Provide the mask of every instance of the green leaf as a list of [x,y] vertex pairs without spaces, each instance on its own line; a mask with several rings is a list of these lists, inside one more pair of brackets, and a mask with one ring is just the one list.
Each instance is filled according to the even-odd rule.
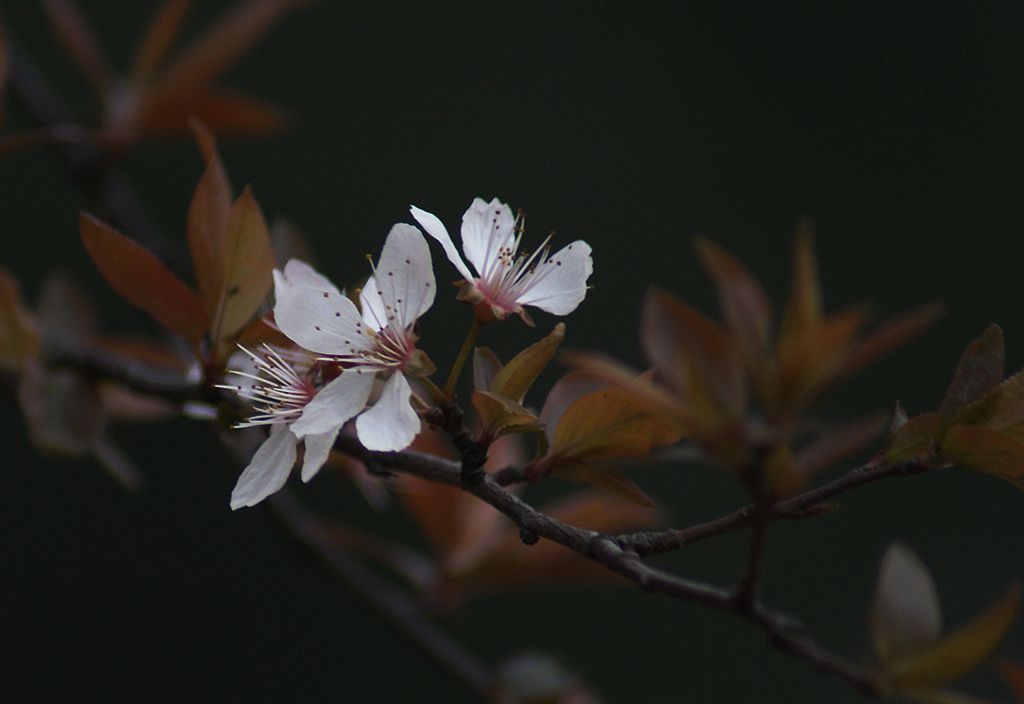
[[80,231],[83,242],[93,261],[112,288],[127,301],[145,311],[162,324],[182,337],[197,349],[209,323],[201,300],[193,291],[170,272],[154,255],[137,243],[89,214],[82,212],[79,219]]
[[987,328],[981,337],[971,343],[964,351],[939,410],[948,424],[960,408],[980,399],[998,386],[1003,379],[1005,358],[1005,351],[1002,329],[994,324]]
[[941,456],[945,459],[963,467],[996,475],[1005,478],[1024,478],[1024,443],[1017,440],[999,431],[985,427],[956,424],[949,428],[942,441]]
[[888,664],[887,671],[889,680],[899,689],[925,686],[938,686],[954,680],[973,669],[991,654],[1011,624],[1016,614],[1020,596],[1019,584],[1014,584],[1007,593],[988,610],[959,630],[942,638],[932,646]]
[[247,187],[235,203],[226,226],[223,247],[223,261],[220,313],[214,332],[214,340],[220,340],[230,338],[252,319],[268,295],[273,284],[272,273],[275,263],[266,223],[259,207]]
[[935,448],[938,435],[941,431],[942,417],[937,413],[926,413],[915,416],[904,423],[890,436],[885,452],[886,459],[891,462],[899,462],[915,458],[930,453]]
[[1009,378],[982,398],[961,408],[956,417],[956,422],[973,425],[978,425],[997,430],[1024,443],[1024,371],[1020,371]]
[[471,398],[474,407],[481,420],[485,433],[493,438],[512,432],[527,432],[541,429],[535,414],[514,401],[497,393],[485,391],[474,391]]
[[516,402],[521,404],[528,390],[553,357],[565,334],[565,323],[558,323],[549,335],[519,353],[495,374],[490,390]]
[[492,388],[495,377],[502,367],[500,360],[494,352],[488,348],[484,347],[478,347],[474,349],[473,362],[473,387],[475,390],[486,391]]

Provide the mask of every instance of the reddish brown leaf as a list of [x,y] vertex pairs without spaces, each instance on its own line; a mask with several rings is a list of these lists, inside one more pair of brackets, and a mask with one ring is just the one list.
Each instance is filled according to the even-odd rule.
[[157,11],[136,51],[132,69],[132,81],[137,84],[145,82],[154,71],[166,54],[177,35],[191,5],[191,0],[166,0]]
[[215,341],[230,338],[251,320],[268,295],[273,284],[272,273],[275,263],[267,227],[262,213],[249,188],[246,188],[234,205],[225,229],[220,293],[219,316],[215,323],[213,337]]
[[79,67],[98,93],[107,94],[111,83],[111,74],[109,63],[100,48],[92,29],[81,14],[74,0],[43,0],[43,5],[58,40]]
[[1020,704],[1024,704],[1024,664],[1020,663],[1015,663],[1008,660],[1001,660],[997,665],[1001,675],[1010,688],[1014,695],[1015,701]]
[[266,318],[257,318],[240,331],[235,341],[239,345],[249,348],[255,347],[262,343],[269,344],[276,347],[285,348],[291,347],[295,344],[275,326],[270,323]]
[[944,308],[941,304],[933,303],[883,324],[860,341],[844,362],[839,376],[849,376],[860,370],[879,357],[906,343],[918,335],[942,316]]
[[678,299],[652,287],[644,301],[641,325],[641,335],[645,350],[661,378],[680,394],[692,408],[695,419],[704,426],[713,427],[745,417],[747,401],[747,379],[735,343],[724,330]]
[[809,221],[803,221],[800,225],[794,241],[792,272],[790,296],[784,311],[779,333],[780,345],[790,338],[798,338],[821,323],[823,316],[823,302],[819,277],[814,250],[814,240],[813,227]]
[[255,136],[268,134],[284,129],[288,119],[281,110],[264,102],[241,94],[224,91],[201,90],[181,93],[164,93],[148,98],[140,107],[132,127],[140,136],[159,136],[178,133],[187,129],[190,118],[198,119],[217,134],[236,136]]
[[160,90],[170,93],[194,90],[207,85],[233,65],[265,32],[283,13],[306,3],[301,0],[249,0],[240,3],[234,9],[223,16],[201,37],[184,51],[160,76]]
[[225,241],[227,225],[232,209],[232,199],[231,186],[217,151],[213,136],[205,126],[198,122],[193,122],[192,127],[207,167],[195,190],[190,206],[187,219],[187,233],[198,290],[210,320],[217,320],[224,282],[226,251]]
[[961,407],[980,399],[998,386],[1003,379],[1005,360],[1005,352],[1002,329],[994,324],[987,328],[981,337],[971,343],[964,351],[939,410],[948,423]]
[[607,382],[585,371],[572,371],[560,378],[550,390],[539,415],[539,421],[543,424],[548,443],[553,440],[554,432],[566,409],[582,396],[608,386]]
[[606,388],[584,395],[566,409],[553,435],[548,460],[552,466],[571,465],[586,461],[641,456],[646,455],[652,448],[676,442],[681,434],[675,424],[658,414],[653,414],[633,401],[628,391],[616,388]]
[[83,211],[79,221],[82,240],[93,261],[109,284],[127,301],[148,313],[159,322],[180,335],[196,348],[207,329],[208,321],[199,297],[189,288],[165,268],[154,255],[137,243]]
[[701,237],[696,242],[697,251],[702,264],[717,286],[723,317],[739,351],[752,374],[757,376],[769,357],[773,316],[770,302],[759,281],[737,260],[722,248]]
[[562,355],[562,362],[605,381],[609,384],[625,391],[633,403],[652,413],[656,413],[674,421],[680,427],[691,431],[696,424],[691,410],[684,399],[670,393],[663,387],[653,383],[649,377],[605,355],[598,353],[567,352]]
[[966,468],[1011,478],[1024,478],[1024,443],[996,430],[986,427],[955,424],[948,429],[943,438],[941,450],[943,458]]

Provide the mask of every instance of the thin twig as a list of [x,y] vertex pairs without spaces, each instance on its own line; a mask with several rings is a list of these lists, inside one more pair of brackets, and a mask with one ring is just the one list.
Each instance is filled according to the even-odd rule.
[[[876,459],[848,472],[834,481],[775,504],[771,512],[770,520],[790,519],[795,520],[820,515],[831,511],[835,507],[829,503],[829,499],[859,486],[891,477],[911,475],[925,471],[928,467],[918,459],[890,464],[881,459]],[[617,541],[623,549],[634,550],[640,557],[676,550],[688,545],[750,525],[754,515],[755,505],[748,505],[724,516],[700,524],[678,529],[639,532],[617,537]]]

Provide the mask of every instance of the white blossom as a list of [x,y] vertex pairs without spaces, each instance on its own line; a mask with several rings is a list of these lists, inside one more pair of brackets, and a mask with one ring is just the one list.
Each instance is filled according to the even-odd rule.
[[[390,231],[377,266],[360,294],[361,310],[326,279],[298,260],[289,261],[283,272],[275,271],[275,322],[284,334],[301,346],[320,355],[319,360],[341,367],[340,375],[320,389],[289,429],[300,438],[329,432],[356,416],[356,432],[361,443],[370,450],[395,451],[407,448],[420,430],[420,421],[412,402],[412,389],[406,377],[432,372],[428,357],[416,348],[415,322],[431,307],[436,291],[428,245],[419,230],[409,225],[397,224]],[[377,379],[383,380],[378,399],[364,412]]]
[[[230,365],[230,372],[240,383],[220,386],[233,391],[252,404],[254,413],[236,427],[270,426],[270,434],[241,474],[232,493],[230,505],[233,510],[246,506],[253,506],[277,491],[285,484],[297,457],[297,444],[301,439],[291,431],[291,426],[302,417],[316,393],[315,357],[301,351],[276,349],[264,344],[260,355],[241,348],[247,357],[236,357]],[[308,434],[303,437],[305,452],[301,474],[303,481],[311,480],[326,461],[340,429],[340,424],[315,434]]]
[[573,311],[584,299],[587,289],[587,281],[593,271],[590,245],[578,239],[552,255],[549,249],[550,235],[532,254],[519,250],[524,228],[522,218],[514,216],[509,206],[495,199],[489,203],[477,197],[463,216],[461,230],[463,251],[475,274],[459,254],[446,228],[436,216],[414,206],[410,209],[413,216],[429,235],[441,243],[449,259],[466,281],[459,297],[475,304],[486,304],[495,318],[503,319],[514,312],[530,322],[522,306],[534,306],[552,314],[563,316]]

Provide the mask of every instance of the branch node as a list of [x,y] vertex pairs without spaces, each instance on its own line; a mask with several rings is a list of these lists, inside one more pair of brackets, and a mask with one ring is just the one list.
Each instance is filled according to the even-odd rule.
[[532,545],[537,543],[539,539],[538,534],[532,530],[524,526],[519,526],[519,537],[523,544],[528,545]]

